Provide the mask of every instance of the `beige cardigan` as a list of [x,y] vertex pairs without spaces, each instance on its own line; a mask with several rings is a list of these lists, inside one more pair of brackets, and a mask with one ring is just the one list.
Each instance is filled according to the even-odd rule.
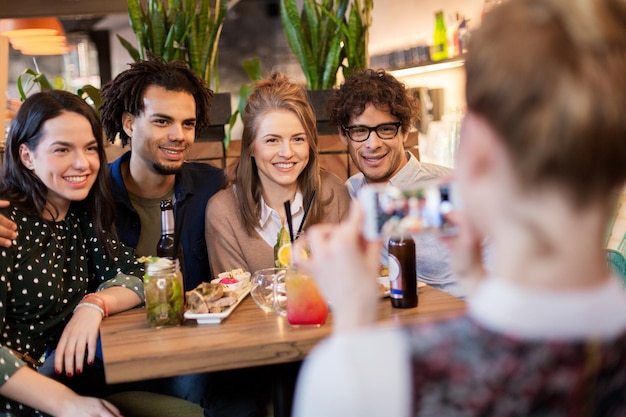
[[[205,214],[205,236],[213,277],[221,272],[239,268],[252,272],[260,269],[274,267],[274,259],[273,248],[256,231],[249,235],[242,223],[239,216],[239,205],[232,187],[229,187],[215,194],[208,202]],[[339,178],[333,174],[322,170],[321,177],[322,189],[321,198],[326,201],[333,192],[335,196],[328,205],[323,207],[323,218],[325,222],[337,223],[347,215],[348,210],[351,199],[346,188]]]

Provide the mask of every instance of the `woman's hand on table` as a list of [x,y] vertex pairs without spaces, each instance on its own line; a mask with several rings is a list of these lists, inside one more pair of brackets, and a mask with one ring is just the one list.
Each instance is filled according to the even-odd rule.
[[99,327],[102,320],[102,315],[98,310],[90,308],[77,308],[64,329],[56,349],[55,356],[55,372],[60,373],[65,372],[68,377],[81,373],[84,367],[85,355],[87,352],[87,361],[90,365],[94,362],[96,353],[97,340],[99,333]]
[[292,251],[297,268],[301,268],[314,277],[318,286],[330,304],[333,315],[335,330],[350,330],[365,326],[375,321],[379,293],[376,279],[378,275],[380,242],[365,241],[362,232],[363,213],[358,203],[353,202],[347,219],[338,225],[324,224],[313,226],[307,230],[305,239],[311,252],[306,260],[299,250]]
[[[12,221],[6,217],[0,214],[0,246],[7,248],[11,246],[11,241],[17,237],[17,225]],[[11,202],[4,200],[0,200],[0,208],[9,206]]]

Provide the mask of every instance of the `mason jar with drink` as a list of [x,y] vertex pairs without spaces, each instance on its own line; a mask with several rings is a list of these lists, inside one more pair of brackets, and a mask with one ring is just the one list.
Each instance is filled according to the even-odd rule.
[[184,294],[182,285],[178,277],[177,270],[177,262],[170,259],[159,257],[150,257],[146,264],[144,280],[145,302],[148,323],[152,326],[158,328],[165,326],[174,326],[182,324],[184,317]]

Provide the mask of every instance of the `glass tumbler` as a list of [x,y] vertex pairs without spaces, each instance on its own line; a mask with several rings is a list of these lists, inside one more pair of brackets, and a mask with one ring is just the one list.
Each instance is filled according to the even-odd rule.
[[274,289],[277,277],[284,276],[286,269],[284,268],[269,268],[256,271],[253,273],[251,281],[251,293],[252,297],[258,306],[265,312],[275,312],[274,305]]
[[274,288],[274,307],[278,314],[286,316],[290,324],[296,326],[320,326],[324,324],[328,315],[328,305],[318,289],[313,278],[305,274],[300,270],[293,266],[287,269],[285,274],[277,278]]

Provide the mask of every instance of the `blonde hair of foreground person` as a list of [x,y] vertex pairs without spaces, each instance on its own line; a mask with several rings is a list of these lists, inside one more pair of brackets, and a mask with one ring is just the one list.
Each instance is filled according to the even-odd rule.
[[319,226],[308,231],[311,257],[297,262],[312,273],[333,307],[335,332],[311,353],[300,372],[294,408],[294,416],[362,416],[589,415],[626,416],[626,294],[607,267],[603,251],[603,233],[626,176],[626,1],[620,0],[511,0],[489,13],[473,36],[466,62],[468,112],[462,127],[455,174],[465,210],[454,214],[461,230],[458,237],[448,241],[456,274],[481,275],[479,239],[488,235],[494,251],[493,274],[483,279],[469,299],[467,316],[399,329],[367,329],[375,319],[375,265],[369,261],[373,243],[364,242],[360,235],[360,214],[356,208],[349,221],[337,227]]

